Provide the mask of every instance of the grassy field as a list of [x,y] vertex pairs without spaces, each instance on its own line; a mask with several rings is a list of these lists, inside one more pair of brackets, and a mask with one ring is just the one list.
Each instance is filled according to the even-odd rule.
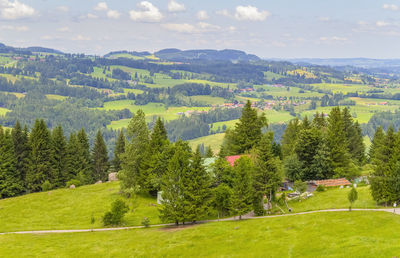
[[189,97],[193,100],[192,101],[200,102],[201,104],[210,105],[216,105],[223,104],[227,102],[229,102],[223,98],[219,97],[214,97],[207,95],[198,95],[196,96]]
[[57,100],[61,101],[66,99],[69,97],[59,95],[51,94],[46,94],[47,99],[53,100]]
[[11,111],[11,110],[4,108],[0,107],[0,116],[4,116],[5,115],[9,112]]
[[[354,105],[356,106],[349,106],[350,112],[353,116],[355,120],[356,120],[360,123],[367,123],[374,114],[378,112],[387,111],[392,111],[396,110],[400,107],[399,106],[391,105],[378,105],[370,106],[359,104]],[[302,118],[303,117],[307,116],[310,118],[314,116],[316,112],[328,114],[333,107],[317,107],[317,109],[315,110],[308,110],[301,113]]]
[[[61,189],[48,192],[36,193],[18,197],[0,200],[0,232],[5,232],[27,230],[56,229],[62,229],[97,228],[102,227],[101,218],[104,214],[111,206],[111,202],[117,198],[121,198],[119,194],[119,182],[113,182],[94,185],[85,186],[74,189]],[[149,217],[152,224],[160,223],[155,199],[147,196],[140,196],[135,199],[129,201],[125,199],[132,209],[127,215],[125,221],[126,225],[139,225],[144,217]],[[93,227],[90,222],[92,214],[96,220]]]
[[283,217],[238,221],[219,222],[175,228],[156,228],[119,231],[84,233],[31,235],[0,235],[0,252],[3,257],[142,257],[397,257],[400,252],[398,233],[400,229],[400,216],[383,212],[352,212],[322,213]]
[[108,57],[112,59],[123,58],[127,58],[137,60],[144,60],[145,58],[140,56],[136,56],[128,53],[121,53],[117,54],[114,54]]
[[[296,200],[289,202],[289,206],[292,208],[293,212],[299,212],[306,211],[327,209],[348,208],[349,206],[348,198],[347,198],[350,188],[346,188],[342,189],[338,188],[328,189],[328,190],[324,192],[313,192],[314,196],[300,202]],[[369,186],[366,186],[357,188],[358,194],[358,200],[354,203],[353,208],[379,208],[375,201],[373,201],[370,191]]]
[[219,134],[215,134],[198,138],[188,141],[193,150],[195,150],[199,144],[203,144],[206,146],[210,146],[214,152],[214,153],[218,153],[221,145],[222,144],[225,133],[221,133]]
[[[133,100],[119,100],[117,101],[113,101],[104,103],[104,108],[98,108],[101,110],[121,110],[125,108],[129,109],[132,113],[136,113],[140,108],[145,112],[147,120],[150,121],[154,116],[158,116],[167,121],[179,118],[181,116],[177,113],[183,112],[190,111],[188,110],[195,111],[207,111],[212,107],[170,107],[166,110],[164,104],[158,103],[151,103],[144,105],[135,105]],[[130,119],[122,119],[117,121],[112,121],[108,128],[117,129],[125,128],[129,124]]]

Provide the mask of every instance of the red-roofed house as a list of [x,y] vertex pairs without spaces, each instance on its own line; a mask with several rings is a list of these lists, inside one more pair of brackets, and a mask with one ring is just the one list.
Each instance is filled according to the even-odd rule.
[[317,180],[313,182],[318,186],[319,185],[321,185],[326,187],[343,186],[349,186],[352,184],[345,178],[338,178],[340,179],[335,179],[321,180]]
[[225,157],[228,162],[229,162],[232,167],[234,166],[235,161],[241,157],[243,155],[236,155],[232,156],[227,156]]

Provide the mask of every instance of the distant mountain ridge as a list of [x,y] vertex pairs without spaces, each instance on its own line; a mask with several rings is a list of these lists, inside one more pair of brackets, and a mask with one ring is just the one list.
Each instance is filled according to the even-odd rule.
[[228,49],[222,50],[202,49],[204,50],[181,50],[173,48],[165,49],[158,51],[154,53],[155,56],[165,60],[175,61],[196,60],[200,60],[219,61],[217,60],[226,61],[255,61],[262,60],[258,56],[250,54],[245,53],[244,51]]
[[2,43],[0,43],[0,53],[13,53],[18,54],[29,55],[33,53],[31,52],[38,52],[56,54],[64,54],[64,53],[58,50],[53,49],[49,48],[42,47],[36,46],[24,48],[18,48],[10,46],[8,46]]
[[389,67],[400,67],[400,59],[382,59],[360,58],[298,58],[294,59],[283,59],[296,64],[310,64],[328,66],[351,66],[363,68]]

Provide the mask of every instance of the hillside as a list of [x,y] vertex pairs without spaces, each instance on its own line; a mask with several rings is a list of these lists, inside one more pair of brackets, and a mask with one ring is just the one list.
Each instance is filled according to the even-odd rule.
[[249,256],[249,249],[253,257],[336,257],[340,256],[359,257],[395,257],[400,251],[396,232],[400,230],[400,223],[398,215],[381,212],[355,212],[339,212],[320,214],[313,214],[242,221],[213,223],[176,228],[135,229],[137,230],[88,233],[31,235],[0,235],[0,253],[6,257],[13,257],[16,253],[20,256],[47,256],[68,257],[72,255],[82,257],[97,257],[101,256],[114,257],[150,256],[155,257],[183,256],[187,257],[234,256]]
[[[0,223],[0,232],[28,230],[59,229],[69,229],[98,228],[103,226],[101,218],[110,207],[111,203],[118,198],[122,198],[119,194],[120,189],[119,182],[112,182],[95,185],[82,186],[75,189],[61,189],[52,191],[30,194],[18,197],[0,200],[0,217],[3,223]],[[140,195],[133,199],[125,200],[130,204],[131,211],[126,217],[126,225],[132,226],[140,224],[144,217],[150,218],[151,223],[155,224],[160,222],[155,199],[145,195]],[[95,224],[91,224],[92,215],[96,219]]]

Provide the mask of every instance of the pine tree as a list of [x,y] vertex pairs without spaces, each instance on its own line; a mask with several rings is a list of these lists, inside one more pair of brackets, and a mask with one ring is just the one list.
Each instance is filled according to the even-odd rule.
[[334,107],[331,111],[328,118],[328,128],[327,132],[328,146],[330,150],[330,154],[332,161],[332,166],[335,172],[335,176],[341,177],[346,176],[348,172],[350,160],[350,156],[348,152],[348,141],[346,137],[345,127],[341,112],[339,107]]
[[383,147],[385,143],[384,144],[385,138],[385,134],[382,127],[378,127],[374,135],[370,149],[369,154],[369,158],[372,164],[376,164],[377,163],[381,160],[380,157],[380,151]]
[[185,213],[186,220],[195,222],[202,218],[208,214],[208,209],[210,202],[211,193],[210,188],[210,178],[204,167],[202,163],[202,159],[199,148],[193,155],[192,161],[186,175],[182,178],[182,182],[184,187],[184,191]]
[[124,152],[125,154],[125,140],[126,142],[125,136],[122,130],[121,130],[118,136],[114,151],[114,158],[112,162],[114,171],[118,173],[121,169],[121,156]]
[[33,128],[29,138],[29,142],[31,150],[31,165],[26,177],[27,185],[28,190],[34,192],[40,191],[42,184],[47,181],[54,185],[56,177],[52,168],[51,160],[52,154],[50,133],[44,121],[42,120],[36,120]]
[[66,156],[65,161],[66,163],[65,168],[66,170],[64,174],[65,176],[65,181],[67,182],[73,179],[78,179],[77,177],[81,169],[82,164],[81,159],[85,158],[80,155],[79,145],[77,137],[75,133],[71,133],[69,137],[68,142],[66,146]]
[[251,175],[253,172],[254,167],[249,157],[243,156],[235,162],[234,173],[235,171],[235,177],[233,183],[233,207],[235,210],[236,214],[238,214],[241,220],[242,216],[251,210],[253,198],[253,192]]
[[255,169],[253,178],[254,196],[253,202],[254,210],[257,215],[264,215],[264,196],[267,196],[269,208],[272,208],[272,203],[275,199],[275,195],[282,181],[281,163],[279,159],[273,155],[273,149],[272,151],[273,141],[273,134],[271,133],[263,135],[256,151]]
[[310,174],[314,175],[314,179],[328,179],[333,177],[334,176],[334,172],[332,166],[332,161],[330,157],[330,154],[328,146],[325,139],[322,138],[317,148],[317,150],[312,162],[310,169],[311,173]]
[[229,214],[232,209],[232,199],[233,193],[232,188],[231,188],[224,183],[219,185],[215,188],[213,188],[213,194],[212,203],[218,213],[218,218],[222,217]]
[[122,169],[119,174],[119,178],[121,179],[121,189],[126,193],[130,195],[137,191],[140,187],[143,188],[145,187],[146,179],[142,173],[144,171],[143,167],[144,161],[148,158],[149,138],[149,131],[145,119],[145,115],[142,110],[138,110],[135,116],[131,120],[128,126],[127,130],[127,134],[130,139],[126,146],[126,150],[122,160]]
[[349,110],[345,107],[342,112],[342,117],[344,126],[344,130],[346,135],[348,146],[348,150],[351,157],[352,158],[360,164],[364,162],[365,158],[365,146],[363,141],[362,132],[358,122],[354,122]]
[[160,210],[160,217],[164,222],[172,221],[178,224],[187,220],[185,213],[186,212],[184,199],[185,197],[185,190],[183,182],[183,178],[188,174],[189,169],[189,160],[191,155],[190,148],[187,143],[180,141],[176,142],[172,148],[174,153],[172,157],[169,161],[167,169],[165,174],[163,178],[161,190],[162,190],[162,206]]
[[295,149],[298,158],[302,165],[301,174],[298,178],[303,181],[308,180],[314,180],[316,177],[315,171],[311,170],[311,165],[313,164],[315,155],[317,154],[318,146],[322,140],[322,136],[320,131],[316,128],[307,129],[303,130],[299,133],[298,140]]
[[267,120],[264,113],[260,116],[257,115],[257,110],[251,107],[251,103],[252,102],[248,101],[243,108],[242,115],[238,122],[235,126],[235,129],[231,132],[227,130],[224,141],[223,145],[224,151],[224,155],[232,154],[241,154],[251,150],[251,149],[257,145],[262,136],[262,128],[267,127]]
[[300,121],[298,118],[294,118],[296,119],[291,120],[288,125],[282,137],[281,143],[282,147],[282,152],[284,157],[288,157],[294,154],[295,147],[298,135],[300,131]]
[[77,136],[77,142],[78,144],[77,149],[80,156],[79,161],[80,159],[80,164],[78,174],[78,180],[83,184],[91,184],[95,182],[94,178],[93,178],[91,162],[89,139],[83,127],[82,129],[78,131]]
[[16,161],[16,168],[19,180],[23,182],[24,187],[26,190],[25,182],[27,173],[29,169],[30,163],[30,151],[28,139],[28,130],[26,126],[23,131],[20,124],[18,121],[17,121],[11,133],[12,137],[14,150]]
[[16,161],[14,150],[12,138],[8,131],[4,131],[0,125],[0,199],[3,198],[12,197],[21,194],[24,190],[24,186],[20,176],[17,170],[16,164],[17,160]]
[[65,136],[63,130],[61,126],[57,126],[52,132],[51,138],[52,142],[52,165],[56,176],[55,185],[59,187],[65,186],[66,181],[67,183],[66,166],[67,148],[67,144]]
[[108,171],[109,167],[108,156],[107,148],[104,141],[102,134],[99,129],[97,133],[95,142],[92,151],[92,161],[93,173],[92,177],[94,178],[94,181],[103,181],[103,182],[107,180]]
[[150,136],[150,148],[148,148],[147,158],[144,162],[142,167],[144,171],[142,172],[142,176],[145,180],[144,181],[144,186],[151,194],[155,195],[160,190],[162,177],[166,169],[166,165],[171,155],[166,151],[169,145],[169,141],[167,136],[167,132],[161,119],[159,117],[156,122],[152,132]]

